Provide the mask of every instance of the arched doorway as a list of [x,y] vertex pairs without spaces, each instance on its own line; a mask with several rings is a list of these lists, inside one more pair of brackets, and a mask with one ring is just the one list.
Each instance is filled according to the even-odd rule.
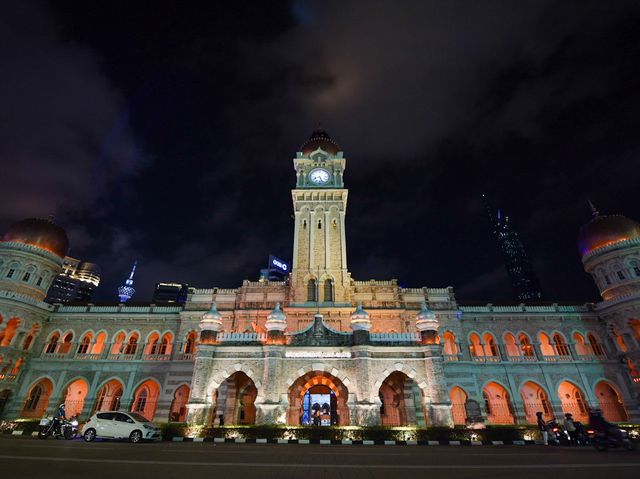
[[617,422],[626,421],[628,417],[620,397],[616,389],[606,381],[600,381],[595,388],[595,393],[598,399],[600,408],[605,419],[612,422]]
[[159,394],[159,384],[152,380],[147,380],[139,385],[134,394],[134,399],[132,403],[131,410],[132,412],[136,412],[143,416],[149,420],[152,421],[154,417],[157,405]]
[[492,424],[514,424],[515,420],[509,393],[503,386],[495,382],[489,382],[483,389],[483,397],[485,402],[485,406],[487,414],[487,421]]
[[287,418],[287,425],[350,425],[349,409],[347,405],[348,395],[348,390],[339,379],[324,371],[311,371],[297,379],[291,386],[288,393],[289,399],[289,408]]
[[452,404],[452,411],[453,421],[455,425],[465,425],[467,418],[466,404],[468,397],[466,393],[462,388],[456,386],[450,390],[450,397]]
[[222,424],[227,425],[244,424],[255,424],[256,416],[255,400],[257,396],[257,389],[253,381],[243,371],[238,371],[227,378],[220,386],[217,391],[216,410],[214,419],[220,420],[220,416],[222,416]]
[[174,391],[174,398],[171,407],[169,417],[169,421],[176,422],[185,422],[187,413],[186,404],[187,404],[190,392],[190,388],[186,385],[182,385]]
[[83,409],[86,395],[88,391],[89,387],[88,383],[83,379],[77,379],[66,386],[66,391],[64,395],[65,413],[67,417],[75,416],[79,416]]
[[50,379],[44,378],[33,385],[28,392],[21,414],[24,417],[40,417],[44,415],[48,406],[50,396],[53,390],[53,384]]
[[382,403],[380,410],[380,417],[382,426],[399,426],[416,425],[421,421],[424,426],[424,419],[422,393],[414,381],[404,373],[399,371],[395,371],[386,378],[379,390],[379,397]]
[[112,379],[102,386],[98,392],[95,405],[94,406],[94,412],[105,411],[116,411],[120,409],[121,399],[123,392],[123,386],[121,382],[115,379]]
[[561,402],[562,409],[564,414],[569,413],[573,415],[574,420],[587,423],[588,419],[588,406],[584,394],[580,388],[574,384],[568,381],[563,381],[558,388],[558,396]]
[[521,393],[527,422],[535,425],[537,422],[536,412],[542,412],[545,420],[550,420],[553,416],[553,411],[546,392],[541,386],[534,382],[528,381],[522,386]]

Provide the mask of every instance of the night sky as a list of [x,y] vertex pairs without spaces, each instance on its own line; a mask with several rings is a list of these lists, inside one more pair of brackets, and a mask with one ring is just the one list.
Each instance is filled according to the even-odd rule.
[[270,253],[290,260],[293,234],[291,194],[295,177],[292,161],[298,146],[320,125],[340,144],[347,159],[347,250],[351,275],[358,280],[397,278],[402,286],[456,287],[458,300],[516,302],[483,209],[481,194],[486,193],[494,207],[501,207],[519,231],[540,278],[546,301],[597,301],[597,288],[582,268],[576,246],[577,229],[590,218],[589,198],[603,214],[618,213],[640,220],[638,193],[640,146],[640,3],[636,1],[434,1],[216,2],[68,1],[46,3],[20,0],[0,3],[0,228],[3,232],[16,219],[53,214],[70,236],[72,256],[101,264],[104,276],[95,300],[115,300],[115,288],[124,280],[134,259],[139,259],[136,301],[149,301],[156,281],[182,281],[198,287],[238,287],[244,279],[256,280]]

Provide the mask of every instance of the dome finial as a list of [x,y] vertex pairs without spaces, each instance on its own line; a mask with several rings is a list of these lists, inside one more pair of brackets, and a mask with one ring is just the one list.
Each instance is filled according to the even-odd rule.
[[588,200],[588,203],[591,209],[592,214],[593,218],[595,218],[599,216],[599,212],[594,205],[591,200]]

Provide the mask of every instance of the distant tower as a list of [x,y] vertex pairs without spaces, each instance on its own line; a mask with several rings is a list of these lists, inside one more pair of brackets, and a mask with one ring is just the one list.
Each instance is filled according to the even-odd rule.
[[486,200],[485,194],[483,196],[492,231],[492,233],[495,237],[502,255],[510,282],[519,300],[524,300],[541,299],[542,295],[538,279],[536,274],[529,260],[522,242],[518,234],[511,226],[509,222],[508,216],[502,216],[500,208],[495,213]]
[[135,272],[137,265],[137,260],[135,260],[131,272],[128,279],[126,280],[124,285],[118,287],[118,296],[121,303],[124,303],[130,299],[135,293],[135,289],[133,286],[133,280]]

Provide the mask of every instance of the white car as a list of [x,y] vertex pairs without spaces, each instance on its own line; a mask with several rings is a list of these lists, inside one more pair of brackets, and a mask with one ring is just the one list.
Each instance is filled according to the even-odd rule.
[[160,430],[156,425],[139,414],[132,412],[108,411],[99,412],[90,417],[83,427],[83,434],[85,442],[90,442],[96,438],[127,438],[133,443],[137,443],[143,440],[161,440],[161,434]]

